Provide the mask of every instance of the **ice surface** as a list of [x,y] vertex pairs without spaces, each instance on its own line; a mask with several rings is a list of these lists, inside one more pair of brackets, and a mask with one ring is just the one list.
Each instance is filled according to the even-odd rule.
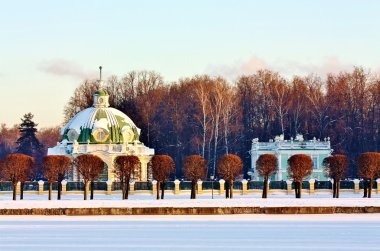
[[0,208],[68,208],[101,207],[248,207],[277,207],[286,206],[290,207],[295,206],[353,206],[357,207],[368,206],[380,206],[379,194],[374,194],[374,198],[361,198],[362,194],[354,194],[352,193],[342,194],[342,198],[336,199],[332,198],[329,192],[324,194],[305,195],[300,199],[295,199],[293,195],[275,194],[271,194],[269,199],[261,199],[259,194],[240,195],[236,195],[234,199],[224,199],[223,196],[215,195],[215,199],[211,199],[211,194],[205,194],[201,195],[195,200],[190,200],[188,195],[175,195],[167,194],[165,200],[156,200],[155,196],[146,194],[142,195],[135,194],[129,196],[129,200],[121,200],[121,194],[105,195],[99,195],[95,194],[95,200],[91,200],[83,201],[83,194],[69,195],[63,195],[61,201],[57,201],[54,193],[52,202],[47,200],[47,195],[32,195],[26,194],[23,201],[12,201],[12,194],[0,195]]
[[192,250],[217,250],[221,251],[228,250],[319,250],[379,250],[380,224],[380,215],[376,214],[356,215],[229,215],[207,216],[75,216],[0,216],[0,250],[164,250],[179,250],[183,251]]

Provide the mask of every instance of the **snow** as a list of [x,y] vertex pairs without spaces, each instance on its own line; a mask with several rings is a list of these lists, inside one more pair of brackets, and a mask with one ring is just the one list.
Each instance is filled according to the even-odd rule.
[[265,250],[269,251],[276,250],[380,250],[378,239],[380,235],[380,214],[366,214],[346,215],[228,215],[204,216],[71,216],[0,216],[0,250],[123,250],[179,250],[183,251],[192,250]]
[[156,200],[154,195],[131,195],[129,200],[121,200],[121,194],[105,195],[99,195],[95,194],[95,200],[91,200],[83,201],[83,194],[69,195],[63,195],[61,201],[57,201],[55,194],[52,201],[47,201],[47,195],[24,195],[24,200],[11,201],[11,194],[0,195],[0,208],[8,209],[25,208],[83,208],[106,207],[123,207],[130,208],[153,207],[247,207],[320,207],[333,206],[356,207],[373,206],[380,207],[379,194],[374,194],[374,198],[361,198],[362,194],[342,194],[342,198],[336,199],[332,198],[330,193],[315,195],[305,195],[300,199],[295,199],[293,195],[272,195],[267,199],[261,199],[258,194],[242,195],[238,195],[232,199],[224,199],[223,196],[215,195],[215,199],[211,199],[210,194],[201,195],[195,200],[190,200],[188,195],[166,195],[164,200]]
[[97,108],[91,107],[88,108],[83,110],[76,114],[70,121],[66,126],[61,129],[61,135],[63,135],[64,131],[67,129],[74,129],[79,135],[81,131],[81,128],[87,128],[91,125],[88,125],[88,121],[92,121],[92,117],[96,114]]

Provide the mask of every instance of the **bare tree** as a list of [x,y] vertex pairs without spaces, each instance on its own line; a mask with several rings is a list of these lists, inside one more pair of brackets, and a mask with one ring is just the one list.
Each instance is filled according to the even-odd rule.
[[187,156],[184,160],[183,166],[183,170],[184,174],[187,179],[191,180],[192,184],[191,193],[191,199],[195,199],[196,197],[196,187],[198,179],[202,179],[201,180],[205,179],[206,175],[206,169],[208,164],[207,162],[202,156],[198,155],[190,155],[192,156]]
[[159,200],[160,198],[160,186],[161,188],[161,199],[165,199],[164,198],[164,194],[165,184],[171,174],[173,174],[175,170],[175,165],[173,160],[170,156],[166,155],[154,155],[151,160],[153,176],[154,179],[157,180],[157,200]]
[[16,200],[16,191],[17,183],[26,181],[29,177],[31,173],[35,170],[35,159],[27,155],[21,154],[8,154],[2,163],[2,174],[5,180],[11,181],[13,186],[13,200]]
[[[226,198],[233,198],[233,187],[234,181],[241,173],[243,167],[243,163],[241,159],[237,155],[231,154],[226,154],[222,156],[221,156],[218,161],[218,172],[219,176],[226,180],[226,182],[228,186],[228,188],[226,192]],[[228,195],[228,191],[229,189],[229,193]]]
[[85,154],[79,156],[74,159],[74,165],[77,169],[84,181],[84,200],[87,200],[87,186],[90,181],[91,183],[91,194],[90,199],[93,199],[94,187],[94,180],[96,180],[97,179],[104,168],[104,163],[101,158],[95,155],[89,154]]
[[120,156],[116,157],[114,161],[115,171],[116,176],[117,176],[121,183],[122,187],[122,199],[128,199],[129,187],[130,180],[137,174],[140,172],[141,168],[141,163],[138,157],[133,155],[129,155],[127,156]]
[[[363,153],[359,155],[358,162],[358,176],[362,178],[363,178],[364,185],[365,189],[363,198],[364,197],[372,198],[371,197],[374,178],[375,179],[379,173],[380,169],[380,153],[374,152],[366,152],[368,153]],[[368,190],[368,195],[366,192],[367,188]]]
[[278,171],[278,160],[276,156],[272,154],[263,154],[257,159],[256,164],[256,169],[259,175],[264,178],[264,184],[263,189],[262,198],[267,198],[268,191],[268,181],[270,176],[274,174]]
[[61,155],[47,155],[43,157],[42,162],[43,172],[45,176],[49,182],[49,192],[48,199],[51,200],[52,188],[53,183],[57,181],[58,183],[57,199],[59,200],[61,199],[62,183],[63,180],[71,169],[72,165],[71,159],[69,157]]
[[333,198],[339,198],[340,185],[340,181],[344,178],[346,173],[348,164],[348,160],[347,156],[338,154],[337,155],[333,155],[326,158],[323,161],[324,168],[329,177],[334,180],[333,187]]
[[288,171],[289,177],[291,177],[292,178],[295,185],[295,194],[296,198],[301,198],[302,188],[302,182],[304,178],[312,174],[313,166],[312,160],[310,156],[303,154],[295,154],[288,159]]

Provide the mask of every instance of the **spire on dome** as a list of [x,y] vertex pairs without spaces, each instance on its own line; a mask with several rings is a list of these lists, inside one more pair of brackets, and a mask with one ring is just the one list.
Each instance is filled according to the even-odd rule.
[[100,74],[100,78],[98,82],[99,84],[100,89],[102,89],[104,84],[104,81],[102,79],[102,66],[99,66]]
[[100,74],[100,78],[97,82],[99,85],[99,89],[96,91],[95,92],[93,96],[94,97],[94,101],[93,106],[98,108],[109,107],[109,101],[108,103],[109,95],[106,89],[103,88],[104,82],[102,79],[102,66],[99,66]]

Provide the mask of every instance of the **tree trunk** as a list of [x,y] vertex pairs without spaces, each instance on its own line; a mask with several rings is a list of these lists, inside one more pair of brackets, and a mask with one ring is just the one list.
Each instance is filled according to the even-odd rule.
[[299,194],[298,198],[301,198],[302,192],[302,182],[303,181],[299,182],[299,192],[298,190]]
[[57,200],[61,200],[61,196],[62,186],[62,180],[58,180],[58,185],[57,196]]
[[87,200],[87,183],[89,182],[85,181],[84,182],[84,200]]
[[49,181],[49,187],[48,200],[51,200],[52,196],[52,182]]
[[20,200],[23,200],[24,188],[24,182],[21,182],[20,185]]
[[192,181],[191,195],[191,199],[196,199],[196,183],[197,185],[196,181]]
[[336,180],[334,179],[332,190],[333,190],[333,198],[336,198]]
[[90,200],[93,200],[94,198],[94,182],[95,181],[91,180],[90,187],[90,192],[91,190],[90,196]]
[[156,199],[159,200],[160,198],[160,181],[157,181],[156,187],[157,193]]
[[229,181],[226,180],[225,182],[225,186],[226,198],[229,198],[229,192],[230,186],[229,185]]
[[367,196],[367,179],[363,179],[364,193],[363,197],[366,198]]
[[373,184],[373,180],[371,177],[369,180],[368,194],[368,198],[371,198]]
[[125,200],[126,186],[124,181],[121,181],[122,195],[122,200]]
[[230,199],[234,198],[233,197],[233,185],[234,181],[232,179],[230,182]]
[[298,198],[298,182],[292,182],[294,183],[295,193],[295,198]]
[[340,180],[337,180],[336,185],[336,197],[334,198],[339,198],[340,188]]
[[17,199],[16,195],[17,187],[17,182],[15,183],[13,183],[13,200],[16,200]]
[[124,199],[128,199],[129,193],[129,182],[131,181],[127,180],[126,181],[125,183],[127,184],[125,184],[126,188],[125,190]]
[[264,180],[264,184],[263,189],[262,198],[267,198],[267,191],[268,177],[265,177]]
[[161,191],[161,199],[164,199],[165,183],[167,182],[162,182]]

